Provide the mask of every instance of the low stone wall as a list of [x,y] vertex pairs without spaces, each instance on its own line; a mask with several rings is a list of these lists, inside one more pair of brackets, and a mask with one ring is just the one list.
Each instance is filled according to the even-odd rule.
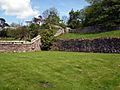
[[73,52],[92,52],[107,53],[120,53],[120,38],[107,38],[103,39],[95,39],[91,40],[87,39],[74,39],[64,40],[60,39],[55,42],[52,47],[52,50],[66,51]]
[[25,41],[0,41],[0,52],[26,52],[37,51],[41,50],[40,46],[41,44],[40,38],[41,40],[41,38],[38,34],[38,36],[32,39],[31,42]]

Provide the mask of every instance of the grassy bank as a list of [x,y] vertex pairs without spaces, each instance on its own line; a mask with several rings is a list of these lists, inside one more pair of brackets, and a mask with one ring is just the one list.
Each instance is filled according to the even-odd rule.
[[0,38],[0,41],[13,41],[17,39],[14,38]]
[[107,54],[81,53],[75,53],[69,52],[71,53],[65,52],[33,52],[31,53],[0,53],[0,90],[120,90],[120,54]]
[[77,34],[71,33],[65,34],[57,38],[70,39],[76,39],[80,38],[85,39],[91,39],[102,38],[115,37],[120,37],[120,30],[116,30],[118,31],[113,31],[101,33],[93,34]]

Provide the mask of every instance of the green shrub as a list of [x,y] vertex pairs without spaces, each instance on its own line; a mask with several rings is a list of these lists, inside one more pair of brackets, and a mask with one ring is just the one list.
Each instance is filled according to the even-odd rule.
[[10,37],[21,40],[29,40],[35,37],[39,34],[39,30],[38,32],[39,28],[39,26],[34,24],[31,24],[31,25],[27,27],[28,26],[24,26],[14,29],[8,29],[7,32],[7,36]]
[[23,26],[16,28],[8,28],[4,30],[0,31],[0,37],[14,38],[20,40],[27,40],[28,41],[35,37],[39,34],[39,30],[40,26],[36,24],[32,24],[29,26]]
[[20,27],[15,29],[11,29],[7,30],[7,36],[10,37],[21,40],[29,40],[30,38],[29,39],[30,35],[29,37],[29,32],[27,28],[28,27],[22,26],[24,27]]
[[40,29],[49,29],[49,25],[47,24],[42,24],[40,27]]
[[7,29],[7,36],[10,37],[15,37],[16,33],[16,29]]
[[7,37],[7,32],[5,28],[4,30],[0,31],[0,37]]
[[30,39],[29,36],[29,32],[27,28],[28,27],[23,26],[25,27],[21,27],[16,30],[16,36],[15,37],[20,40],[26,40]]
[[37,24],[32,24],[27,28],[31,39],[32,38],[33,38],[37,36],[39,32],[40,26]]
[[54,31],[52,30],[42,30],[44,31],[40,31],[42,32],[40,33],[42,38],[41,39],[42,45],[41,49],[42,47],[42,50],[49,50],[50,48],[50,47],[55,39],[54,36]]

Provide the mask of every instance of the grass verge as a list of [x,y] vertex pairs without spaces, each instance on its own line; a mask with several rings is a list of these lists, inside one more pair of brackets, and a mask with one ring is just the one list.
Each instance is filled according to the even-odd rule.
[[61,36],[57,37],[59,38],[66,39],[80,39],[78,38],[83,39],[90,39],[103,38],[107,38],[112,37],[110,38],[115,37],[120,37],[120,30],[118,30],[114,31],[106,32],[102,33],[92,34],[79,34],[71,33],[65,34]]

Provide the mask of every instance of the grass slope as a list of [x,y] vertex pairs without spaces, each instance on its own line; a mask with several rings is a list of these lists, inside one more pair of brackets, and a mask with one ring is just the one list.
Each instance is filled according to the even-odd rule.
[[17,39],[13,38],[0,38],[0,41],[4,41],[2,40],[9,41],[13,41]]
[[116,30],[118,31],[113,31],[101,33],[93,34],[75,34],[73,33],[65,34],[57,38],[70,39],[76,39],[80,38],[85,39],[91,39],[100,38],[113,37],[120,37],[120,30]]
[[96,53],[98,54],[92,53],[75,53],[69,52],[71,53],[65,52],[33,52],[31,53],[0,53],[0,90],[120,90],[120,54],[102,54]]

